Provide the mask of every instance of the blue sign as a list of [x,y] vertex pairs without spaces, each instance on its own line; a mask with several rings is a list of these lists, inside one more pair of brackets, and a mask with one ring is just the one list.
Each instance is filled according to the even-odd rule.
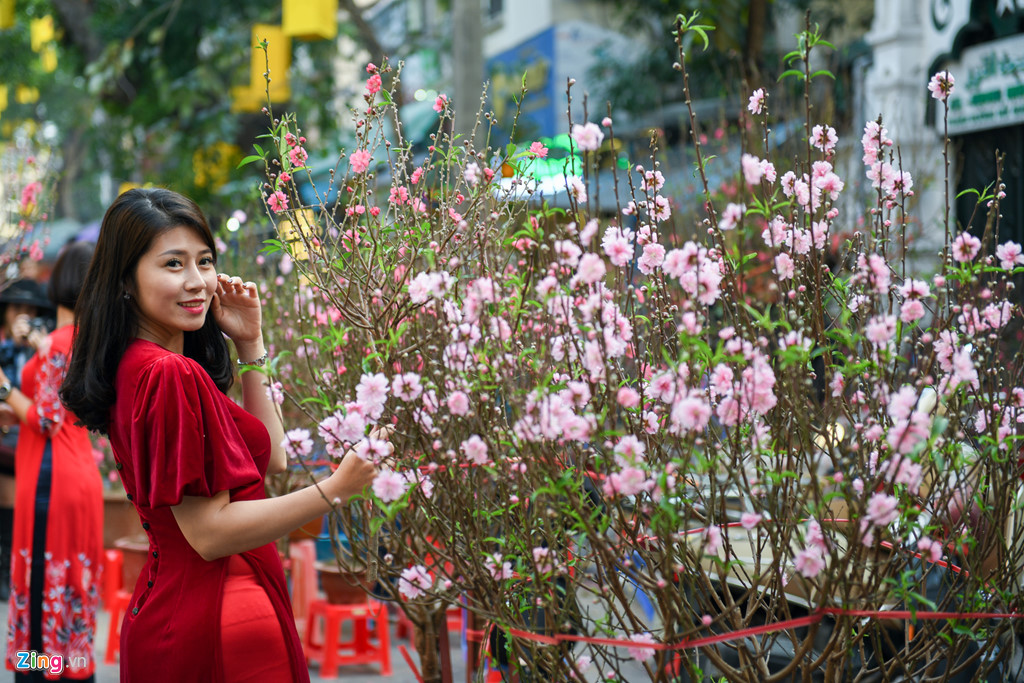
[[553,78],[555,54],[555,28],[550,28],[515,47],[497,55],[487,61],[487,77],[491,84],[490,95],[490,105],[495,114],[497,126],[508,134],[512,127],[516,109],[516,101],[521,97],[525,77],[527,92],[520,108],[520,116],[516,124],[517,139],[526,140],[554,136],[565,127],[564,117],[560,118],[557,103],[564,102],[564,94],[560,96]]

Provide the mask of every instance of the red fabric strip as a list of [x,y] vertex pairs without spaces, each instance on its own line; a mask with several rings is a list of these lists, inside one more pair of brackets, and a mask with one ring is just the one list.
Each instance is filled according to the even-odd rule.
[[424,680],[421,674],[408,651],[407,647],[404,645],[400,645],[399,648],[401,654],[408,664],[415,676],[418,683],[424,683]]

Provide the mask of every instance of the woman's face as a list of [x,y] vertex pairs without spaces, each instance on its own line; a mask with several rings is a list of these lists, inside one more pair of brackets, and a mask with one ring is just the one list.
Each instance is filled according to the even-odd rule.
[[135,287],[131,294],[138,313],[138,337],[157,343],[170,350],[181,353],[183,349],[184,331],[197,331],[203,326],[216,286],[216,272],[214,254],[197,232],[187,227],[176,227],[160,235],[138,262],[135,273]]
[[4,331],[6,335],[10,336],[14,323],[19,316],[25,315],[31,318],[36,317],[38,309],[33,305],[22,303],[8,303],[4,312]]

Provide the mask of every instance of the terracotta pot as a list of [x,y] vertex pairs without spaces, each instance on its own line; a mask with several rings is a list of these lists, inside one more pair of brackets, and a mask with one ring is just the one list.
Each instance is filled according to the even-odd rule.
[[149,557],[149,548],[148,537],[144,534],[121,538],[115,541],[114,546],[121,551],[123,556],[123,567],[122,572],[124,589],[130,592],[133,591],[142,569]]
[[123,490],[106,490],[103,495],[104,501],[104,548],[114,548],[117,540],[127,536],[132,536],[142,533],[141,523],[132,503],[128,500]]
[[321,587],[326,595],[328,603],[337,604],[361,604],[367,602],[367,593],[372,587],[372,583],[367,581],[365,572],[343,572],[335,563],[318,562],[316,566],[318,573]]
[[323,523],[323,516],[305,524],[294,530],[289,532],[288,539],[294,541],[312,539],[316,539],[320,537]]

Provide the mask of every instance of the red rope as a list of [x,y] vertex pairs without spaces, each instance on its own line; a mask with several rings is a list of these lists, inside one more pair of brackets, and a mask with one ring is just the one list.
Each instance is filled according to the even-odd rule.
[[658,651],[693,649],[768,633],[787,630],[817,624],[827,615],[836,616],[840,615],[871,618],[917,620],[959,619],[963,620],[1023,618],[1023,613],[972,612],[937,612],[898,610],[871,610],[824,607],[809,615],[787,620],[699,638],[686,638],[676,643],[648,643],[619,638],[594,638],[586,636],[563,634],[549,636],[516,629],[508,629],[509,634],[522,639],[552,645],[562,642],[580,642],[596,645],[650,649]]
[[548,645],[556,645],[562,642],[574,642],[615,647],[631,647],[656,650],[672,650],[693,649],[759,635],[809,626],[819,623],[825,615],[840,615],[876,618],[897,618],[901,620],[939,620],[943,618],[955,618],[959,620],[988,620],[992,618],[1021,618],[1024,614],[1013,612],[947,612],[911,611],[907,609],[878,610],[868,609],[846,609],[842,607],[822,607],[807,615],[772,624],[765,624],[727,633],[719,633],[701,638],[685,638],[677,643],[648,643],[619,638],[595,638],[562,634],[547,636],[518,629],[509,629],[509,634],[516,637]]
[[408,664],[417,679],[418,683],[424,683],[424,680],[419,670],[415,664],[405,645],[401,645],[399,648],[400,652]]

